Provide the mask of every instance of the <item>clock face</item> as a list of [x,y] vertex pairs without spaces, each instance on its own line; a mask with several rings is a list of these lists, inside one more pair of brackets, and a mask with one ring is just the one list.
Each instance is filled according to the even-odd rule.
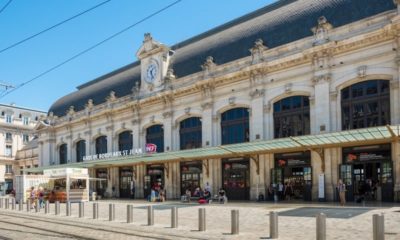
[[155,63],[151,63],[148,67],[146,71],[146,81],[149,83],[154,83],[156,77],[158,73],[158,68],[156,64]]

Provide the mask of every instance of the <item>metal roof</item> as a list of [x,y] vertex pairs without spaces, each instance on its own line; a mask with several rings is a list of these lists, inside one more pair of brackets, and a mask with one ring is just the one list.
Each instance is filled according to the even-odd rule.
[[[379,142],[389,142],[400,137],[400,125],[385,126],[343,131],[338,132],[285,138],[262,141],[258,141],[243,143],[202,148],[143,155],[118,157],[93,161],[89,161],[78,163],[63,164],[63,167],[81,168],[103,167],[112,166],[133,165],[141,163],[159,163],[172,161],[176,161],[200,159],[207,159],[237,156],[248,156],[254,154],[259,154],[312,149],[328,147],[340,147],[344,146],[372,144]],[[60,165],[55,165],[36,168],[24,169],[24,172],[40,172],[45,169],[60,168]]]

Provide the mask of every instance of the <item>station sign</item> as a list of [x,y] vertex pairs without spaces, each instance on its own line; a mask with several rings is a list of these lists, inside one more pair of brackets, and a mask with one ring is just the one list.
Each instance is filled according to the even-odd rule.
[[126,150],[111,152],[107,153],[90,155],[86,156],[83,157],[83,161],[90,161],[104,159],[120,157],[138,155],[151,154],[157,152],[157,144],[147,143],[145,147],[145,151],[144,152],[141,148]]

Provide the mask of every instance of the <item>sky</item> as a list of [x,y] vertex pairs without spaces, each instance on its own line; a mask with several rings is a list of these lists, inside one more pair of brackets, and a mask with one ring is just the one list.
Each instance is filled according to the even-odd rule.
[[[70,62],[1,98],[0,103],[7,104],[47,111],[56,100],[76,90],[77,86],[94,79],[133,62],[137,61],[135,54],[141,45],[144,33],[150,32],[154,39],[170,46],[272,3],[276,0],[182,0],[178,4],[130,29],[126,32]],[[176,0],[111,0],[103,5],[50,31],[8,50],[0,53],[0,83],[16,86],[31,79],[71,57],[130,25],[174,2]],[[55,24],[97,5],[106,0],[13,0],[0,14],[0,49],[3,49],[19,41]],[[10,0],[0,0],[0,10],[7,4]],[[0,88],[0,94],[5,89]]]

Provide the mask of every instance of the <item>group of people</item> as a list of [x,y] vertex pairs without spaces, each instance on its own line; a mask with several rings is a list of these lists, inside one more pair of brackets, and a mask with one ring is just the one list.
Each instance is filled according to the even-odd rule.
[[152,187],[151,190],[150,195],[148,200],[151,202],[164,202],[166,199],[166,193],[164,188],[161,184],[160,182],[156,182]]
[[[359,182],[355,184],[358,184],[355,189],[357,189],[355,201],[358,203],[364,202],[366,200],[380,200],[381,196],[380,195],[380,191],[378,191],[379,186],[379,181],[373,181],[370,179],[368,179],[364,181],[359,181]],[[340,203],[343,207],[344,206],[346,202],[346,184],[341,180],[343,179],[339,179],[338,182],[337,186],[337,190],[339,194]]]
[[40,209],[41,208],[44,207],[45,199],[45,193],[46,189],[41,188],[43,187],[38,187],[36,190],[35,187],[31,187],[31,190],[29,194],[29,198],[28,200],[30,201],[31,205],[32,208],[36,208],[37,203],[38,204]]
[[[211,191],[211,187],[208,182],[207,182],[204,188],[198,187],[196,187],[192,194],[192,192],[190,188],[186,189],[185,194],[181,196],[181,201],[184,202],[190,202],[192,198],[193,200],[197,200],[199,204],[210,203],[214,200],[213,199]],[[213,198],[218,200],[219,203],[226,203],[228,199],[225,190],[222,188],[220,188],[217,195]]]
[[272,201],[275,200],[291,200],[294,196],[294,186],[293,182],[285,182],[285,184],[284,184],[281,182],[277,183],[279,184],[275,184],[271,183],[268,188],[267,191],[268,196],[268,200]]

